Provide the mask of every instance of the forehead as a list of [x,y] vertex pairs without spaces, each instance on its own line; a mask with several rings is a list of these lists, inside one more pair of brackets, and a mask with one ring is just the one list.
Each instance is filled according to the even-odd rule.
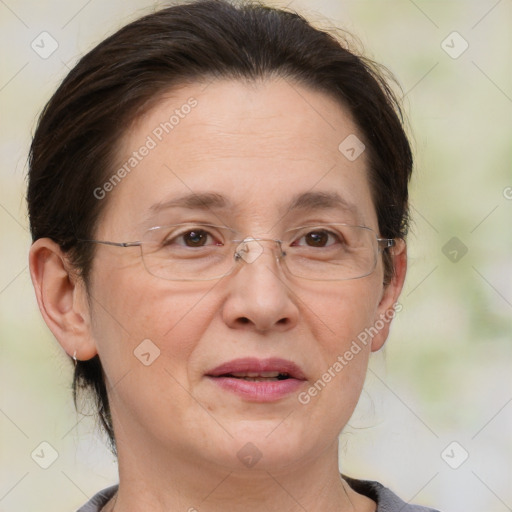
[[349,159],[339,148],[355,137],[362,138],[347,110],[327,95],[282,78],[262,82],[216,81],[209,83],[195,83],[170,91],[131,127],[119,145],[116,165],[112,172],[123,175],[109,193],[106,221],[109,229],[122,229],[121,219],[133,226],[156,219],[164,212],[174,209],[201,210],[222,210],[232,218],[240,216],[262,224],[291,207],[303,211],[326,210],[327,204],[364,223],[375,225],[376,221],[367,178],[367,159],[364,151],[357,159]]

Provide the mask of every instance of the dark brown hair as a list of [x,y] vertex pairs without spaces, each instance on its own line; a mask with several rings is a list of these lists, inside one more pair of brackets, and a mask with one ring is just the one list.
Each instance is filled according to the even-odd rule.
[[[412,169],[412,157],[399,104],[388,84],[387,73],[383,68],[351,51],[341,32],[336,36],[312,27],[301,15],[251,2],[233,5],[224,0],[202,0],[166,8],[130,23],[102,42],[82,58],[67,76],[43,110],[30,148],[27,201],[33,240],[48,236],[58,243],[87,285],[94,251],[93,244],[82,244],[76,239],[91,239],[106,200],[98,200],[93,192],[111,175],[118,143],[128,126],[163,93],[176,85],[212,78],[253,80],[274,76],[289,78],[333,97],[349,109],[367,147],[370,183],[381,236],[389,238],[405,238],[408,225],[408,184]],[[92,391],[100,421],[107,433],[115,453],[115,443],[108,399],[100,359],[96,357],[76,364],[73,385],[75,404],[81,391]],[[385,251],[386,280],[392,273],[392,261]]]

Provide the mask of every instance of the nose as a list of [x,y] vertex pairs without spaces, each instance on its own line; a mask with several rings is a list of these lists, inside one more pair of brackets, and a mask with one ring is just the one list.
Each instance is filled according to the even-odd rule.
[[297,324],[299,313],[293,293],[283,273],[279,260],[283,255],[279,244],[274,240],[246,238],[237,248],[235,253],[236,267],[234,271],[228,278],[228,293],[222,312],[225,323],[231,328],[250,330],[262,333],[274,330],[279,331],[285,331],[292,328]]

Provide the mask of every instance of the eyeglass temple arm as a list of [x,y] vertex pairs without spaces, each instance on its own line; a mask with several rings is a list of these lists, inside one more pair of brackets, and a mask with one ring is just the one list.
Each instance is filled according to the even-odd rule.
[[378,243],[380,247],[384,249],[392,247],[396,245],[396,241],[395,239],[383,238],[377,238]]
[[122,247],[127,247],[140,246],[142,242],[113,242],[109,241],[93,240],[81,239],[77,239],[77,241],[81,242],[85,242],[94,243],[113,246]]

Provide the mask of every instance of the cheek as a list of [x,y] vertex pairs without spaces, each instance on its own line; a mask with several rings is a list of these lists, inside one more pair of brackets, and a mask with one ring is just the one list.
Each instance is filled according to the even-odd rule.
[[313,336],[326,351],[338,352],[348,345],[362,332],[373,324],[376,318],[381,295],[381,286],[379,286],[379,275],[372,275],[361,279],[334,283],[327,283],[322,287],[321,292],[305,291],[297,293],[303,305],[303,315],[307,324],[314,329]]
[[332,290],[325,286],[321,295],[309,294],[307,300],[304,296],[303,303],[308,306],[303,308],[306,323],[312,328],[312,336],[316,343],[317,361],[315,374],[308,389],[299,398],[299,402],[309,409],[308,413],[314,422],[325,422],[331,425],[334,430],[348,421],[358,401],[365,379],[369,357],[371,352],[371,338],[366,334],[374,323],[379,301],[379,278],[368,278],[336,284]]
[[[101,275],[97,281],[109,284],[95,289],[98,299],[94,308],[95,324],[94,333],[103,367],[112,413],[115,419],[130,417],[134,420],[134,428],[148,420],[153,427],[144,429],[153,431],[164,440],[171,430],[178,432],[187,425],[194,424],[194,414],[198,414],[198,408],[189,391],[194,383],[191,378],[194,374],[194,354],[205,331],[211,323],[215,309],[208,294],[209,288],[189,286],[178,289],[175,283],[154,279],[141,273],[121,271],[113,271],[108,281],[101,281]],[[201,419],[208,420],[207,414]],[[181,438],[182,434],[175,436]]]
[[130,370],[140,370],[145,364],[153,361],[166,368],[174,374],[183,376],[187,369],[187,363],[198,341],[211,321],[212,306],[208,307],[207,299],[209,288],[193,286],[184,287],[169,281],[163,281],[138,270],[129,271],[125,268],[117,269],[110,268],[102,273],[98,272],[92,286],[93,306],[93,334],[97,343],[98,351],[108,379],[114,383]]

